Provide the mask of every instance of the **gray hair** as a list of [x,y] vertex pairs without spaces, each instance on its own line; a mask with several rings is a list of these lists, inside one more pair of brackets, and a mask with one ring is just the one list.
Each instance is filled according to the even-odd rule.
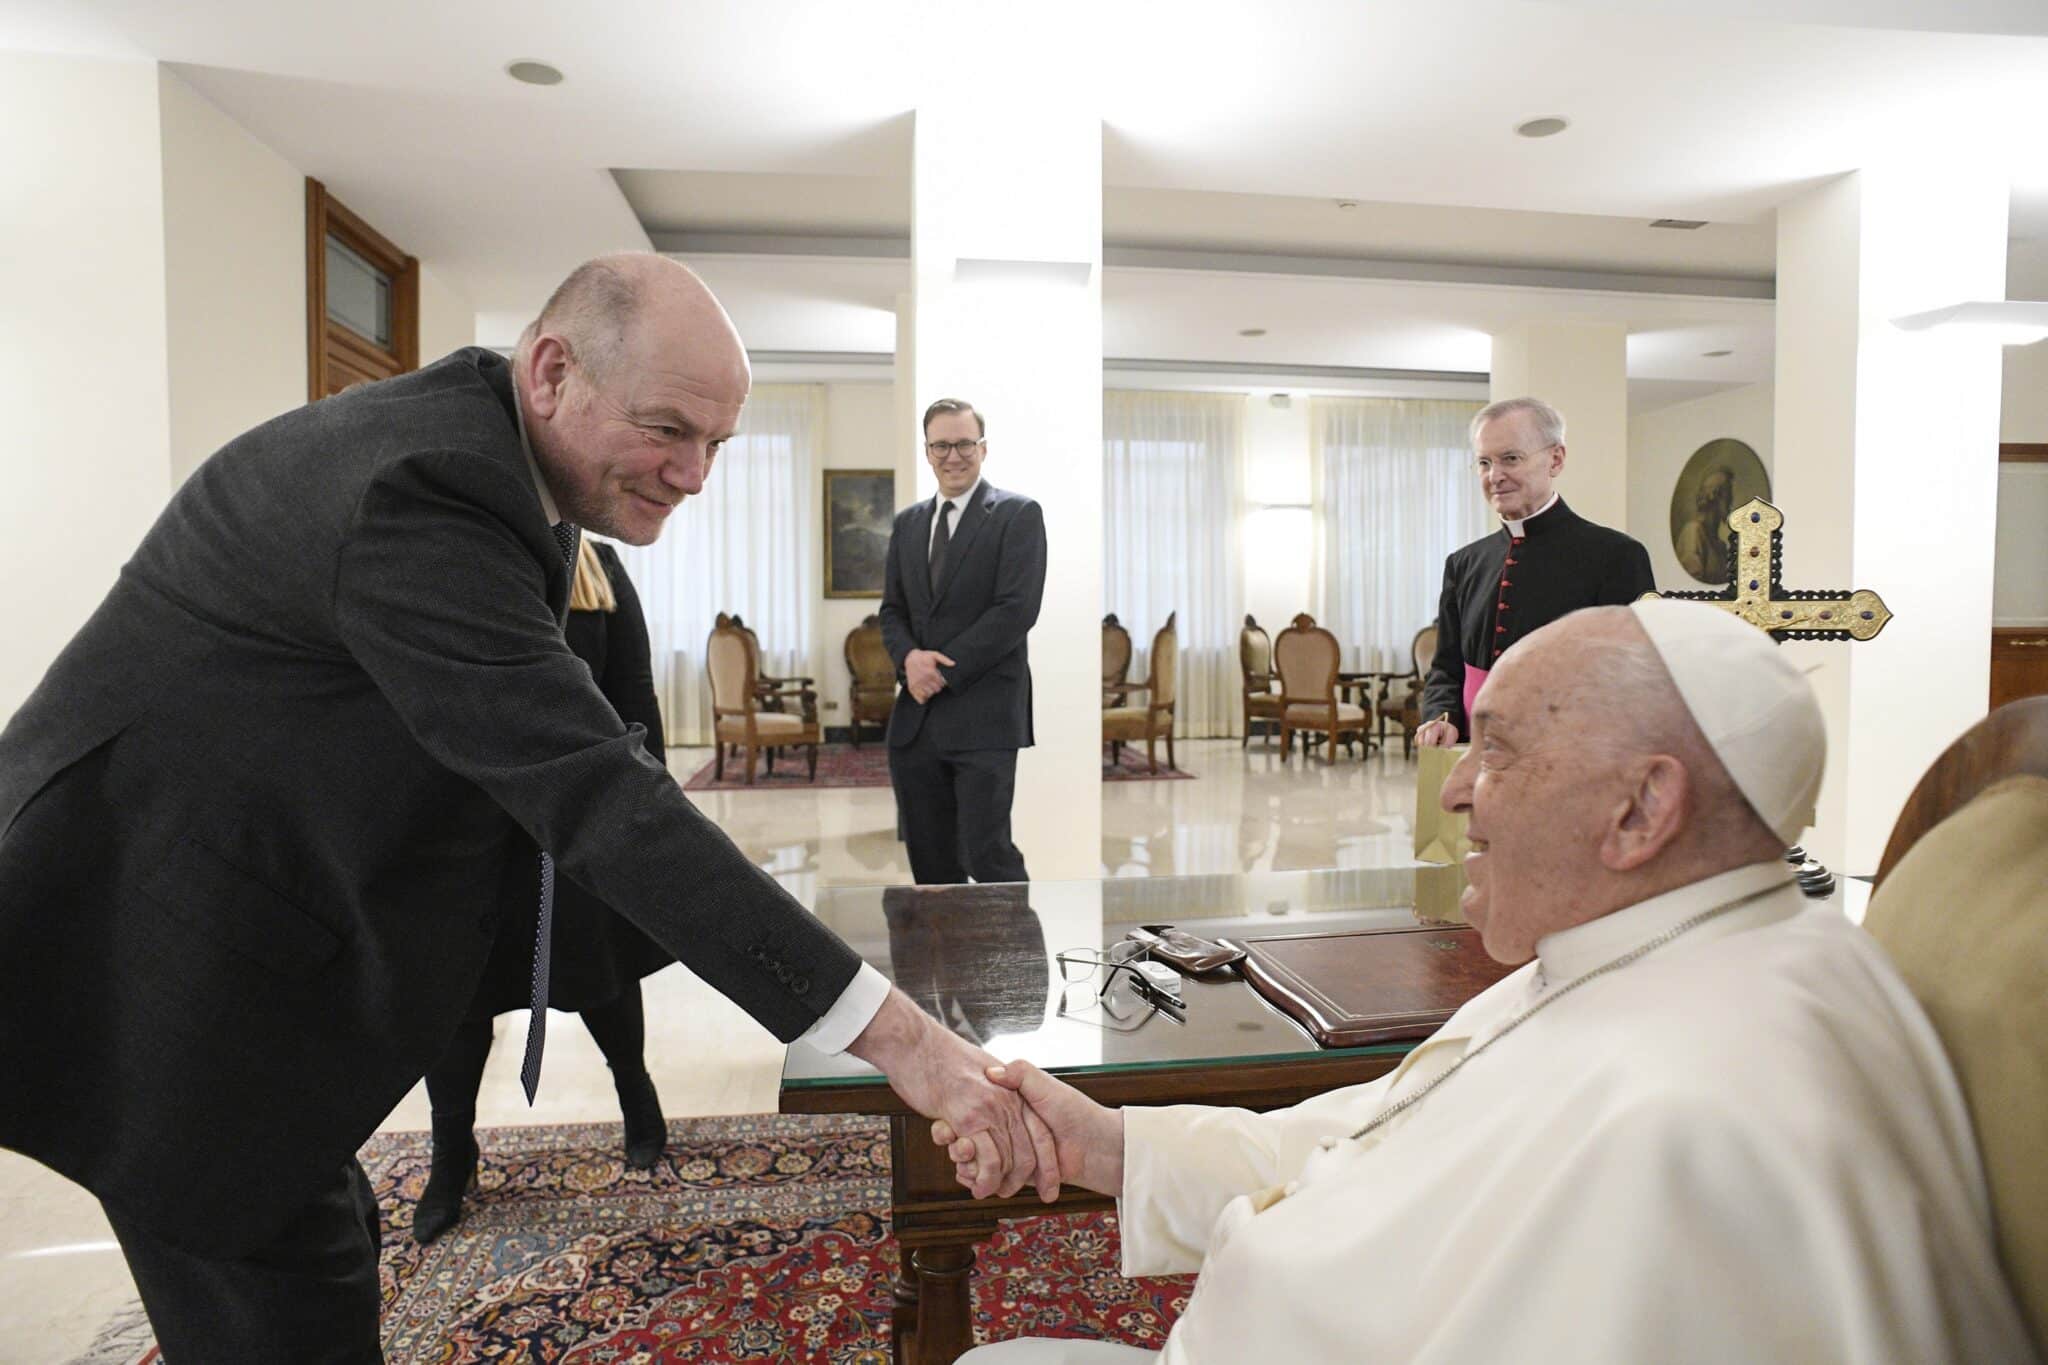
[[1468,430],[1468,442],[1476,449],[1478,433],[1483,423],[1527,412],[1533,420],[1542,448],[1565,445],[1566,425],[1564,417],[1555,407],[1541,399],[1529,395],[1500,400],[1489,404],[1475,415]]
[[620,359],[626,335],[639,314],[643,291],[617,256],[595,258],[577,267],[552,293],[538,318],[523,331],[518,348],[523,353],[541,332],[552,332],[566,340],[573,357],[596,382],[607,378]]

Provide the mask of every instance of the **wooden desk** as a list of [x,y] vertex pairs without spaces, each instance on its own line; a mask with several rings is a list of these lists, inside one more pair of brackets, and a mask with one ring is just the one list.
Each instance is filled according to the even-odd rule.
[[[1408,1043],[1327,1051],[1238,980],[1185,982],[1186,1025],[1156,1014],[1127,1032],[1111,1032],[1082,1012],[1064,1012],[1055,952],[1114,944],[1136,923],[1179,923],[1207,938],[1412,924],[1413,869],[1305,872],[997,886],[838,889],[824,893],[816,912],[926,1009],[1002,1059],[1028,1058],[1108,1105],[1195,1102],[1266,1110],[1379,1076],[1396,1066]],[[897,1361],[944,1365],[972,1346],[970,1291],[977,1244],[993,1236],[1004,1218],[1113,1208],[1113,1199],[1075,1189],[1046,1207],[1028,1190],[1009,1200],[972,1201],[954,1181],[952,1165],[930,1141],[928,1121],[909,1112],[872,1069],[850,1057],[828,1057],[798,1044],[788,1052],[781,1093],[782,1112],[874,1114],[890,1117],[894,1232],[905,1253],[892,1322]]]

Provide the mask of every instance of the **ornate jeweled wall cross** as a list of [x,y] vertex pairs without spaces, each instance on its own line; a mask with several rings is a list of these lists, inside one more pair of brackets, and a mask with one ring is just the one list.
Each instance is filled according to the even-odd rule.
[[1781,586],[1783,513],[1759,497],[1735,509],[1729,516],[1731,578],[1728,586],[1722,590],[1680,591],[1646,594],[1674,599],[1703,601],[1720,607],[1781,639],[1820,640],[1853,639],[1866,641],[1877,635],[1892,615],[1876,592],[1866,589],[1850,591],[1787,590]]

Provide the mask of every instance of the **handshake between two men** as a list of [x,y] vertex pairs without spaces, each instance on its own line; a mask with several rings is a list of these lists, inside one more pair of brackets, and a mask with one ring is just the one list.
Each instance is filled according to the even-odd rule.
[[1029,1183],[1048,1204],[1057,1198],[1063,1177],[1112,1193],[1116,1187],[1091,1184],[1093,1169],[1080,1163],[1075,1116],[1087,1106],[1116,1121],[1116,1112],[1103,1109],[1026,1063],[998,1064],[992,1056],[942,1026],[900,990],[891,989],[879,1011],[847,1050],[882,1071],[894,1090],[918,1113],[934,1117],[934,1140],[949,1149],[959,1181],[977,1198],[1014,1195]]

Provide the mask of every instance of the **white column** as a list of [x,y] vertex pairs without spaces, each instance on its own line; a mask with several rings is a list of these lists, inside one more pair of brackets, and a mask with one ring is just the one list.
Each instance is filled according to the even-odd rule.
[[7,490],[10,533],[0,540],[0,578],[9,584],[6,649],[0,652],[0,724],[4,724],[108,590],[169,496],[171,475],[163,179],[158,70],[152,63],[0,52],[0,123],[10,129],[0,148],[0,409],[7,413],[7,433],[0,441],[0,478]]
[[1622,324],[1564,319],[1543,319],[1515,325],[1493,336],[1490,399],[1535,396],[1553,404],[1566,418],[1568,456],[1558,489],[1578,514],[1601,525],[1625,530],[1628,519],[1626,328]]
[[[917,104],[913,160],[914,351],[910,364],[915,414],[940,396],[966,399],[987,416],[989,448],[984,473],[989,482],[1034,497],[1044,508],[1051,564],[1039,621],[1029,638],[1037,746],[1020,756],[1013,820],[1015,836],[1035,879],[1091,879],[1101,875],[1099,675],[1102,535],[1101,126],[1089,79],[1058,80],[1058,99],[1047,99],[1049,73],[1076,70],[1072,32],[1031,11],[931,3],[920,9],[926,83]],[[918,461],[917,493],[929,497],[935,488],[928,465]],[[913,415],[905,440],[919,440]]]
[[1787,588],[1871,588],[1882,596],[1895,616],[1874,642],[1789,643],[1795,661],[1811,672],[1828,721],[1829,764],[1809,849],[1838,872],[1875,872],[1893,822],[1927,765],[1987,709],[2000,404],[2000,347],[1977,336],[1899,330],[1891,319],[1959,302],[2003,298],[2008,187],[2004,178],[1968,159],[1969,137],[1938,153],[1868,168],[1818,187],[1779,209],[1774,500],[1786,514],[1784,580]]

